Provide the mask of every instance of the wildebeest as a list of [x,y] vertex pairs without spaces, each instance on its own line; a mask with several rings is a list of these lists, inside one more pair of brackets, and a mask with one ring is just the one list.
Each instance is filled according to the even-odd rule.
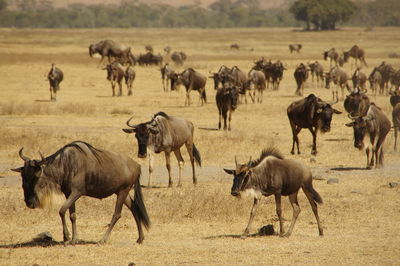
[[379,87],[379,94],[383,94],[384,92],[384,85],[382,75],[377,69],[376,66],[371,73],[368,78],[370,85],[370,87],[374,95],[376,96]]
[[[223,87],[217,89],[216,98],[216,104],[218,109],[219,117],[218,129],[221,129],[221,118],[223,118],[224,122],[224,128],[222,129],[227,130],[225,129],[231,130],[231,119],[232,113],[236,110],[239,92],[238,88],[232,84],[225,83]],[[227,117],[228,119],[228,128],[227,125]]]
[[396,152],[397,148],[397,138],[398,132],[400,129],[400,90],[398,89],[389,92],[390,96],[391,94],[390,101],[390,102],[393,108],[392,113],[392,119],[394,131],[394,136],[395,140],[394,145],[394,149]]
[[382,77],[382,82],[384,89],[389,90],[389,84],[391,76],[395,73],[395,70],[391,64],[387,64],[384,60],[377,68],[376,66],[376,70],[379,71]]
[[[244,96],[245,100],[246,104],[247,102],[246,91],[248,91],[248,86],[247,88],[248,81],[248,77],[245,72],[240,69],[239,67],[235,66],[233,66],[223,82],[223,85],[225,82],[229,82],[238,88],[239,88],[239,93]],[[254,103],[254,98],[253,100],[251,93],[250,96]]]
[[334,89],[334,87],[332,87],[332,97],[334,101],[335,99],[335,93],[336,95],[336,101],[340,100],[339,99],[338,94],[338,87],[342,88],[341,89],[342,94],[341,98],[343,101],[344,97],[344,88],[346,87],[349,92],[351,91],[350,86],[349,86],[347,81],[349,80],[348,76],[345,70],[344,69],[337,66],[334,66],[330,71],[325,73],[325,81],[326,83],[325,88],[329,90],[331,81],[336,85]]
[[[246,164],[238,164],[235,156],[236,169],[232,170],[224,169],[225,172],[234,176],[233,183],[231,190],[231,196],[240,197],[241,193],[248,191],[252,193],[254,200],[248,224],[241,237],[244,238],[249,234],[250,228],[258,206],[262,196],[267,197],[271,195],[275,195],[276,211],[280,226],[280,236],[290,237],[300,211],[300,209],[297,198],[298,192],[301,187],[309,201],[316,219],[320,236],[324,235],[318,214],[317,203],[322,204],[323,200],[316,190],[312,186],[312,173],[308,167],[297,161],[289,159],[285,159],[279,151],[270,147],[263,150],[260,156],[257,160],[251,160]],[[281,196],[288,196],[293,209],[293,213],[291,223],[287,232],[284,232],[281,202]]]
[[62,71],[60,70],[62,69],[57,68],[54,63],[53,63],[47,77],[49,81],[50,89],[49,87],[50,93],[50,97],[51,101],[56,101],[57,92],[60,88],[60,84],[63,80],[64,76]]
[[266,79],[264,73],[261,71],[253,69],[251,69],[248,74],[248,87],[250,87],[252,83],[254,87],[253,99],[253,103],[256,98],[256,91],[257,93],[257,102],[262,103],[263,97],[263,92],[266,88]]
[[155,56],[152,52],[148,52],[145,54],[140,54],[137,60],[138,64],[142,66],[157,65],[161,65],[163,61],[163,57],[160,54],[156,55]]
[[330,67],[332,67],[332,62],[335,62],[336,67],[338,64],[339,54],[336,50],[335,48],[331,48],[330,50],[326,51],[323,53],[324,59],[325,60],[330,59]]
[[[141,243],[144,239],[142,225],[149,229],[150,222],[143,199],[140,182],[141,169],[139,164],[124,155],[95,148],[89,144],[81,141],[76,141],[66,145],[53,154],[45,158],[41,155],[41,160],[33,160],[23,155],[23,148],[19,150],[19,155],[24,161],[24,166],[12,170],[21,173],[24,193],[24,199],[27,207],[32,208],[43,207],[50,202],[53,194],[64,194],[67,199],[60,209],[59,212],[63,226],[63,241],[69,241],[70,237],[65,218],[65,212],[69,210],[72,227],[72,239],[70,243],[74,245],[77,240],[76,218],[75,203],[82,195],[102,199],[117,194],[117,199],[114,214],[106,232],[100,243],[106,243],[114,226],[121,216],[122,205],[127,206],[131,211],[137,224],[139,236],[136,243]],[[131,188],[135,188],[134,199],[129,195]]]
[[163,49],[166,55],[169,55],[171,51],[171,47],[169,46],[165,46],[164,49]]
[[[170,160],[170,152],[174,152],[179,164],[179,173],[178,186],[181,186],[181,178],[184,162],[180,149],[184,145],[185,145],[189,154],[192,167],[193,183],[197,183],[195,172],[194,160],[201,167],[201,161],[200,154],[193,142],[193,138],[194,128],[193,123],[183,118],[170,116],[162,112],[157,112],[150,121],[134,125],[131,125],[130,122],[133,117],[130,118],[126,123],[130,128],[122,130],[127,133],[135,133],[135,136],[138,142],[138,158],[145,158],[147,155],[147,148],[148,146],[152,147],[155,153],[165,152],[166,166],[168,171],[169,181],[169,188],[172,184]],[[150,160],[149,167],[149,186],[153,170],[152,163]]]
[[108,58],[108,62],[111,63],[111,57],[118,58],[120,63],[124,64],[125,63],[135,64],[134,63],[132,58],[133,56],[130,49],[131,48],[117,43],[111,40],[103,40],[97,43],[89,45],[89,53],[90,57],[97,53],[101,56],[101,61],[100,59],[99,65],[101,64],[105,56],[106,57]]
[[131,66],[128,66],[125,71],[125,75],[124,73],[125,79],[125,84],[126,82],[128,92],[128,96],[132,95],[132,90],[134,79],[135,81],[136,74],[134,70]]
[[107,71],[107,80],[109,80],[111,84],[112,90],[112,96],[115,96],[115,87],[118,83],[119,91],[119,92],[118,96],[122,96],[122,81],[125,76],[125,72],[121,65],[116,62],[114,62],[110,64],[107,64],[105,68],[102,69]]
[[304,98],[305,99],[298,100],[289,105],[287,109],[287,113],[292,131],[293,137],[293,141],[292,145],[291,154],[294,154],[294,148],[295,142],[297,145],[297,153],[300,154],[299,146],[299,142],[298,135],[302,128],[308,128],[311,133],[313,137],[313,143],[312,147],[311,154],[316,155],[317,153],[316,141],[318,129],[323,133],[330,131],[330,126],[333,114],[340,114],[342,113],[331,106],[335,103],[327,103],[313,94],[311,94]]
[[289,44],[289,49],[292,54],[294,50],[295,51],[298,53],[299,53],[302,48],[302,45],[300,44]]
[[354,90],[356,88],[360,88],[364,91],[368,90],[367,89],[366,86],[367,77],[365,73],[364,73],[357,67],[355,71],[352,76],[352,81]]
[[308,63],[308,66],[310,70],[312,79],[312,82],[314,82],[314,76],[316,77],[317,85],[317,87],[319,83],[324,81],[324,69],[322,65],[317,61],[316,61],[312,63]]
[[344,60],[344,62],[348,62],[349,57],[353,57],[355,59],[355,63],[356,67],[358,66],[357,63],[359,59],[363,65],[364,64],[367,68],[368,66],[365,59],[365,52],[363,49],[356,45],[353,46],[349,49],[351,50],[345,51],[343,52]]
[[[161,75],[163,87],[164,91],[168,91],[168,81],[172,82],[171,81],[172,78],[175,73],[174,69],[167,63],[161,68],[160,69]],[[171,90],[173,90],[172,86],[171,85]]]
[[234,49],[239,50],[239,45],[236,43],[234,43],[230,45],[230,49],[233,50]]
[[272,84],[274,90],[278,90],[279,88],[280,83],[283,77],[284,70],[286,69],[283,64],[279,59],[278,61],[272,64],[271,78]]
[[344,107],[345,109],[350,115],[355,116],[359,115],[363,116],[367,113],[370,103],[370,101],[368,97],[365,93],[364,91],[361,91],[357,88],[349,94],[344,101]]
[[391,88],[392,90],[394,86],[395,89],[398,89],[400,86],[400,70],[398,70],[392,74],[390,78],[391,86],[390,90]]
[[190,106],[190,92],[193,90],[198,91],[200,95],[199,101],[200,101],[202,105],[207,102],[205,87],[207,79],[204,75],[197,71],[192,68],[188,68],[179,74],[176,73],[172,75],[171,82],[171,90],[175,90],[177,85],[183,84],[185,86],[186,90],[185,107],[186,105]]
[[308,70],[306,66],[302,63],[301,64],[297,66],[294,73],[294,77],[296,81],[297,85],[296,91],[296,95],[301,96],[303,96],[304,90],[304,86],[306,81],[308,77]]
[[152,46],[148,44],[149,45],[145,45],[145,50],[148,52],[153,53],[153,51],[154,51]]
[[[364,148],[364,138],[368,135],[372,148],[368,145],[365,149],[367,157],[367,170],[374,166],[374,158],[376,162],[376,168],[382,167],[384,158],[383,150],[382,146],[386,137],[390,130],[391,126],[390,121],[382,110],[373,103],[372,102],[369,106],[367,114],[364,116],[348,116],[353,121],[345,125],[349,127],[353,127],[354,131],[354,146],[360,150]],[[371,161],[369,158],[371,151]]]
[[179,52],[176,51],[171,54],[171,59],[175,64],[179,65],[183,65],[184,61],[186,61],[187,57],[185,53],[181,51]]
[[211,78],[212,78],[214,82],[214,89],[217,90],[219,86],[219,84],[221,84],[225,81],[227,80],[227,76],[231,71],[231,69],[224,65],[222,65],[218,71],[219,72],[213,73],[211,72],[209,73],[213,75],[208,77]]

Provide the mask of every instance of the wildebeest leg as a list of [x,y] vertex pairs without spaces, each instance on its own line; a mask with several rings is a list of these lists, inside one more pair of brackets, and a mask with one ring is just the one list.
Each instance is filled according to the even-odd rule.
[[122,82],[120,81],[118,82],[119,90],[119,96],[122,96]]
[[149,155],[149,172],[148,185],[150,188],[152,176],[153,174],[153,159],[154,159],[152,154],[150,152]]
[[[368,147],[364,150],[366,150],[367,160],[367,167],[365,168],[370,169],[371,168],[370,165],[369,155],[370,153],[369,147]],[[372,156],[373,158],[373,155]]]
[[241,237],[242,238],[246,238],[249,233],[250,228],[253,220],[256,213],[256,211],[258,206],[259,200],[258,198],[254,198],[254,201],[253,206],[250,213],[250,217],[248,223],[248,224]]
[[218,127],[219,131],[221,128],[221,124],[222,112],[220,108],[219,110],[219,118]]
[[228,129],[227,128],[227,120],[226,122],[227,118],[227,112],[225,109],[222,113],[222,114],[224,121],[224,130]]
[[178,150],[174,150],[175,157],[177,158],[179,167],[179,172],[178,185],[177,185],[178,187],[181,186],[181,181],[182,173],[184,165],[184,161],[180,151],[180,149],[176,149]]
[[228,129],[230,132],[231,128],[231,120],[232,110],[228,110],[228,114],[229,112],[228,117]]
[[130,209],[132,214],[133,214],[138,230],[138,234],[139,234],[137,241],[138,244],[142,243],[144,239],[144,235],[142,227],[142,224],[138,213],[135,212],[135,210],[132,205],[133,201],[130,195],[128,194],[125,200],[124,204]]
[[165,151],[166,167],[168,171],[169,181],[168,187],[172,187],[173,181],[172,183],[171,172],[170,157],[170,153],[169,151]]
[[285,237],[289,237],[291,234],[298,216],[301,210],[300,209],[297,198],[298,191],[296,191],[296,192],[288,196],[293,209],[293,213],[291,222],[290,226],[288,230],[283,236]]
[[280,226],[280,236],[282,236],[284,235],[283,224],[282,212],[281,205],[281,194],[279,193],[275,193],[275,194],[276,212],[279,220]]
[[115,85],[117,85],[113,82],[111,82],[112,88],[112,94],[113,92],[112,96],[115,96]]
[[296,126],[291,120],[290,123],[292,130],[293,140],[291,154],[294,154],[294,146],[296,142],[297,148],[298,155],[299,153],[300,155],[299,144],[298,134],[301,130],[301,128]]
[[311,133],[313,137],[313,142],[311,154],[314,155],[318,154],[317,153],[316,141],[317,135],[317,130],[315,130],[311,127],[309,128],[308,128]]
[[[192,174],[193,184],[197,184],[197,180],[195,172],[195,159],[193,153],[193,145],[194,147],[193,141],[189,141],[185,143],[185,145],[189,154],[190,158],[190,160],[192,168]],[[182,160],[183,162],[183,159]]]
[[76,202],[74,202],[69,209],[70,219],[72,226],[72,239],[70,243],[73,245],[75,245],[77,238],[76,221],[75,203]]
[[121,216],[122,206],[125,202],[130,190],[130,187],[129,187],[124,190],[119,191],[117,194],[117,199],[113,216],[106,232],[102,239],[99,242],[99,244],[103,244],[106,243],[113,228],[116,223],[120,218]]
[[190,93],[191,89],[187,89],[186,92],[185,107],[186,105],[190,106]]
[[68,197],[66,201],[62,206],[59,211],[59,215],[60,215],[63,227],[63,238],[64,242],[68,241],[70,238],[68,229],[66,224],[65,215],[66,211],[70,208],[81,195],[81,194],[76,192],[72,192]]
[[394,139],[395,137],[394,146],[394,151],[398,150],[397,149],[397,141],[398,131],[398,127],[396,126],[394,126]]
[[306,187],[302,187],[303,190],[306,196],[309,201],[312,208],[312,210],[314,214],[317,221],[317,223],[320,237],[321,236],[323,236],[323,229],[321,225],[318,213],[318,209],[317,205],[314,200],[311,192],[307,190],[307,188]]

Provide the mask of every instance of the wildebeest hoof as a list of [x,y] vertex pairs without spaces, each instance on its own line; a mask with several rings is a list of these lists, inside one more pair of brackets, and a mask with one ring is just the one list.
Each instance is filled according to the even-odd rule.
[[312,150],[311,155],[317,155],[317,151],[313,151]]
[[293,154],[294,156],[295,153],[292,149],[291,154]]
[[143,238],[138,238],[136,242],[139,244],[141,244],[143,242],[144,238],[142,237]]
[[183,184],[179,183],[178,182],[177,187],[182,187],[182,185]]
[[99,245],[103,245],[107,242],[103,239],[99,241],[98,240],[97,245],[101,246]]

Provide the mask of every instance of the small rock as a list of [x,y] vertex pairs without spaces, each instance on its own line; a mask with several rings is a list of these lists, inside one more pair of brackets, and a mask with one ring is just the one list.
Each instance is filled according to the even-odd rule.
[[361,193],[357,190],[352,190],[351,193],[355,193],[356,194]]
[[37,241],[53,241],[53,238],[50,232],[43,232],[39,234],[32,240]]
[[330,184],[339,183],[339,179],[337,178],[330,178],[327,180],[327,184]]
[[260,236],[273,235],[274,235],[275,232],[274,229],[273,225],[269,224],[270,225],[266,225],[260,228],[258,233]]
[[400,183],[394,182],[389,182],[389,187],[392,188],[397,187],[399,184]]
[[310,162],[312,163],[316,163],[316,162],[315,158],[310,158]]
[[325,178],[324,178],[320,175],[315,175],[314,177],[313,175],[313,180],[325,180]]

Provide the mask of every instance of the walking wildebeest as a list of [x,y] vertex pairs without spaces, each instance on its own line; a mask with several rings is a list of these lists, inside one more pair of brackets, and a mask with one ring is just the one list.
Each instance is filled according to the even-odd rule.
[[111,57],[118,58],[122,64],[127,63],[132,64],[133,66],[134,63],[132,59],[132,54],[130,48],[123,45],[117,43],[111,40],[103,40],[95,44],[91,44],[89,47],[89,53],[90,57],[94,57],[92,56],[97,53],[102,57],[99,63],[100,66],[105,56],[106,57],[108,58],[108,62],[111,63]]
[[[239,93],[239,89],[232,84],[225,83],[223,88],[219,88],[217,89],[216,98],[216,104],[218,109],[219,117],[218,129],[220,130],[221,128],[221,118],[225,119],[224,120],[224,128],[222,129],[227,130],[225,129],[231,130],[231,119],[232,113],[236,110],[237,106],[238,97]],[[228,119],[228,128],[227,125],[227,117]]]
[[394,145],[394,149],[396,152],[397,148],[397,138],[398,132],[400,129],[400,90],[398,89],[397,89],[393,91],[389,91],[390,96],[391,94],[390,101],[390,102],[393,108],[392,113],[392,119],[394,131],[394,136],[395,140]]
[[355,60],[355,64],[357,68],[358,64],[357,63],[359,59],[363,65],[364,64],[367,68],[368,66],[365,60],[365,52],[363,49],[356,45],[353,45],[350,50],[346,51],[343,52],[344,60],[344,62],[348,62],[349,57],[353,57]]
[[161,65],[163,61],[163,57],[160,54],[156,55],[155,55],[151,52],[147,52],[146,54],[142,54],[138,57],[137,61],[140,66],[159,65]]
[[289,44],[289,47],[290,53],[294,53],[292,52],[295,51],[298,53],[300,53],[300,51],[302,47],[302,45],[300,44]]
[[113,63],[106,65],[106,67],[102,69],[107,71],[107,80],[109,80],[111,84],[112,90],[112,96],[115,96],[115,87],[118,83],[119,91],[119,92],[118,96],[122,96],[122,81],[125,76],[125,72],[121,65],[117,62],[113,62]]
[[379,71],[382,77],[382,83],[384,88],[388,93],[389,88],[389,84],[391,76],[395,73],[395,70],[391,64],[387,64],[384,60],[377,68],[376,66],[377,71]]
[[256,97],[255,95],[257,90],[257,102],[262,103],[263,97],[263,92],[266,88],[266,79],[264,73],[261,71],[253,69],[251,69],[248,74],[248,86],[246,87],[250,87],[252,83],[254,87],[253,99],[253,103]]
[[278,61],[272,64],[271,78],[272,84],[272,89],[275,90],[279,90],[279,86],[281,81],[283,77],[284,70],[286,70],[286,69],[283,65],[283,64],[279,59]]
[[128,92],[128,96],[132,95],[132,90],[134,79],[135,81],[136,74],[134,70],[131,66],[128,66],[125,71],[125,75],[124,73],[125,78],[125,82],[127,86]]
[[[201,161],[200,154],[193,142],[193,138],[194,128],[193,123],[185,119],[177,117],[169,116],[163,112],[157,112],[150,121],[134,125],[129,124],[133,116],[126,123],[129,129],[123,129],[124,132],[129,133],[135,133],[135,136],[138,142],[138,158],[145,158],[147,155],[147,147],[151,146],[155,153],[165,152],[166,166],[168,171],[169,181],[169,187],[172,186],[170,159],[171,152],[174,152],[179,164],[179,173],[178,186],[181,186],[181,179],[184,162],[180,149],[185,143],[185,145],[189,154],[192,167],[193,183],[197,185],[194,162],[196,160],[197,164],[201,167]],[[153,171],[152,161],[152,157],[149,155],[149,187]]]
[[301,64],[297,66],[294,73],[294,77],[296,81],[297,85],[296,91],[295,94],[299,96],[303,96],[304,90],[304,86],[306,81],[308,77],[308,71],[306,66],[302,63]]
[[53,63],[47,77],[49,81],[50,89],[49,87],[50,93],[50,97],[51,101],[56,101],[57,92],[60,88],[60,84],[62,81],[64,76],[62,71],[59,68],[55,67],[54,63]]
[[366,115],[370,104],[370,101],[368,97],[365,93],[364,91],[361,91],[357,88],[349,94],[344,101],[344,107],[347,112],[352,116],[359,115],[363,116]]
[[[298,193],[301,187],[309,201],[316,219],[320,236],[323,236],[323,229],[321,225],[318,213],[317,203],[322,205],[323,199],[313,187],[312,182],[312,173],[308,167],[297,161],[289,159],[285,159],[279,151],[270,147],[263,150],[260,156],[257,160],[251,160],[246,164],[238,164],[235,156],[236,169],[232,170],[224,169],[225,172],[234,176],[233,183],[231,190],[231,196],[240,197],[241,193],[246,191],[250,191],[254,198],[253,206],[247,226],[242,235],[243,239],[249,234],[251,225],[262,196],[267,197],[274,194],[276,206],[276,211],[280,225],[280,236],[290,237],[300,211],[300,209],[297,198]],[[288,196],[293,209],[293,213],[291,223],[287,232],[284,232],[281,202],[281,196]]]
[[217,90],[219,86],[220,82],[223,85],[222,83],[227,80],[227,76],[231,71],[232,70],[224,65],[222,65],[218,71],[219,72],[213,73],[211,72],[209,73],[213,75],[208,77],[211,78],[212,78],[214,82],[214,89]]
[[[368,145],[365,149],[367,157],[367,170],[374,166],[374,158],[376,162],[376,168],[383,166],[384,155],[383,154],[383,148],[382,146],[386,137],[390,130],[391,126],[390,121],[382,110],[373,103],[371,103],[368,110],[367,114],[363,116],[349,116],[353,121],[345,125],[349,127],[353,127],[354,131],[354,146],[361,150],[364,148],[364,140],[365,136],[369,136],[370,141],[372,148]],[[369,160],[370,150],[371,152],[371,160]]]
[[310,70],[312,79],[312,82],[314,82],[314,75],[316,78],[317,82],[317,86],[319,85],[320,81],[323,82],[324,80],[324,69],[322,65],[317,61],[313,62],[315,63],[308,63],[308,66]]
[[183,65],[183,64],[187,57],[185,53],[181,51],[179,52],[176,51],[171,54],[171,59],[175,64],[179,65]]
[[332,61],[335,62],[335,66],[337,66],[338,65],[339,53],[337,52],[335,48],[331,48],[330,50],[326,51],[323,53],[324,59],[325,60],[330,59],[330,69],[332,66]]
[[359,68],[357,67],[355,71],[352,76],[353,89],[356,89],[357,87],[365,91],[367,90],[366,85],[367,77],[365,73],[361,72]]
[[[347,81],[349,80],[348,76],[345,70],[344,69],[337,66],[334,66],[330,71],[325,73],[325,80],[326,84],[325,87],[326,89],[330,89],[330,85],[331,81],[336,85],[334,89],[332,86],[332,98],[337,101],[339,100],[338,93],[338,87],[342,88],[341,89],[342,95],[341,100],[345,99],[344,98],[344,88],[346,87],[349,92],[351,92],[350,86],[349,86]],[[336,95],[336,100],[335,97],[335,93]]]
[[[245,103],[247,103],[246,91],[248,91],[248,87],[247,86],[248,82],[248,78],[245,72],[240,69],[236,66],[233,66],[223,82],[223,83],[228,82],[239,88],[239,93],[244,96],[245,100]],[[251,97],[253,102],[255,101],[254,100],[249,92],[250,97]]]
[[370,87],[374,95],[376,96],[379,87],[379,94],[381,94],[381,96],[384,92],[384,84],[383,80],[382,75],[377,69],[376,67],[375,67],[369,76],[368,79],[370,83]]
[[[168,91],[168,81],[171,82],[172,78],[175,73],[175,72],[171,66],[167,63],[161,68],[160,69],[161,75],[163,87],[164,91]],[[172,84],[170,89],[173,90],[172,86]]]
[[293,141],[292,145],[291,154],[294,154],[294,148],[295,142],[297,145],[297,153],[300,154],[299,146],[299,142],[298,135],[302,128],[308,128],[311,133],[313,137],[313,143],[311,152],[312,156],[317,154],[316,140],[318,129],[323,133],[330,131],[330,126],[333,114],[339,114],[343,113],[331,107],[335,103],[327,103],[322,100],[314,95],[315,94],[311,94],[304,98],[305,99],[298,100],[289,105],[287,109],[287,113],[292,131],[293,137]]
[[[41,160],[34,160],[22,155],[23,148],[19,150],[19,155],[24,161],[24,166],[12,170],[21,173],[25,202],[28,208],[46,207],[51,200],[52,195],[56,193],[63,193],[67,199],[60,209],[59,213],[63,226],[63,242],[69,241],[70,237],[65,218],[65,212],[69,210],[72,227],[72,239],[70,243],[75,245],[77,238],[75,202],[82,196],[87,196],[102,199],[117,194],[117,199],[114,214],[106,232],[100,243],[106,243],[114,226],[121,216],[121,212],[123,204],[131,210],[137,225],[139,236],[136,243],[141,243],[144,239],[142,224],[148,229],[151,224],[143,200],[140,182],[141,169],[139,164],[124,155],[95,148],[89,144],[81,141],[76,141],[66,145],[55,153],[45,158],[41,155]],[[135,188],[134,200],[129,194],[131,188]]]
[[230,49],[233,50],[234,49],[239,50],[239,45],[236,43],[234,43],[230,45]]
[[390,78],[391,85],[391,89],[392,91],[393,87],[397,90],[400,86],[400,70],[398,70],[392,74]]
[[177,85],[183,84],[185,86],[186,90],[185,107],[186,105],[190,106],[190,92],[193,90],[198,91],[200,95],[199,101],[200,101],[202,105],[207,102],[205,87],[207,79],[204,75],[197,71],[192,68],[188,68],[179,74],[173,74],[171,78],[171,90],[175,90]]

